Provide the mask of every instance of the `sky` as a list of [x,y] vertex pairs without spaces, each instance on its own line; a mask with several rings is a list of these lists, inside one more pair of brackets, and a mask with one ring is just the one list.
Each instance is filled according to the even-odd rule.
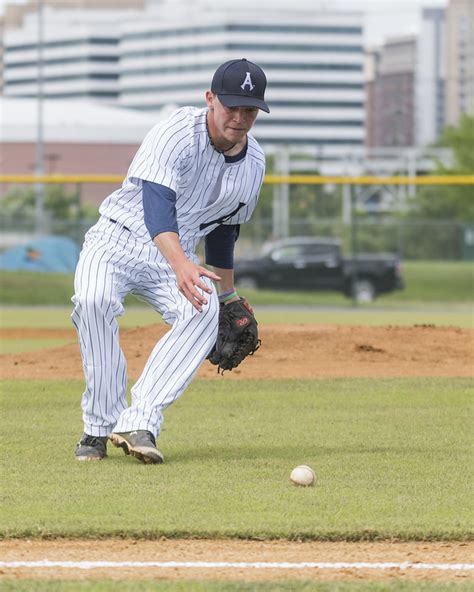
[[[364,42],[366,46],[379,45],[388,37],[418,32],[419,18],[422,7],[446,7],[449,0],[327,0],[318,0],[318,4],[326,5],[329,10],[333,8],[351,10],[362,10],[366,12]],[[0,0],[0,13],[1,15],[7,2],[21,4],[27,0]]]

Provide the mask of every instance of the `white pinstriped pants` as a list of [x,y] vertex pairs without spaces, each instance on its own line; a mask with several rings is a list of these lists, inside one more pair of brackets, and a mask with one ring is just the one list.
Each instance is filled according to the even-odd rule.
[[[163,419],[162,411],[176,400],[183,393],[214,344],[217,337],[219,303],[215,289],[200,314],[179,291],[174,274],[156,247],[134,241],[129,231],[101,217],[97,224],[87,233],[75,275],[74,309],[71,317],[78,333],[86,384],[82,400],[84,432],[94,436],[107,436],[113,431],[123,432],[137,430],[147,430],[158,436]],[[124,313],[123,300],[130,291],[148,303],[173,327],[157,343],[147,361],[144,370],[131,391],[132,401],[129,408],[126,399],[127,373],[126,361],[119,344],[119,328],[116,318]],[[202,280],[212,287],[212,282],[203,276]]]

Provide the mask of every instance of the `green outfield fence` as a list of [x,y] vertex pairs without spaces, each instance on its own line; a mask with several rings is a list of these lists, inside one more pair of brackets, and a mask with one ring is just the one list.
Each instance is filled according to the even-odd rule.
[[[269,174],[265,177],[259,205],[251,221],[243,226],[238,244],[238,256],[252,255],[267,241],[288,236],[329,236],[341,238],[346,253],[371,252],[396,252],[404,259],[474,260],[474,222],[428,218],[410,214],[408,206],[418,191],[424,191],[433,202],[443,199],[444,192],[456,187],[459,191],[468,192],[474,200],[474,175],[378,176],[357,176],[285,175]],[[31,234],[58,234],[70,236],[80,243],[86,230],[94,223],[96,217],[82,215],[80,205],[87,201],[87,189],[89,184],[104,184],[104,198],[110,191],[110,186],[119,187],[123,180],[123,175],[67,175],[63,174],[43,175],[2,174],[0,178],[0,198],[13,188],[28,186],[62,185],[77,195],[77,214],[61,218],[51,216],[44,210],[40,228],[38,224],[38,213],[27,215],[20,211],[16,215],[0,213],[0,231],[12,242],[24,243]],[[325,210],[320,208],[323,203],[330,204]],[[338,202],[337,211],[329,206]],[[6,248],[8,241],[3,241],[0,248]]]

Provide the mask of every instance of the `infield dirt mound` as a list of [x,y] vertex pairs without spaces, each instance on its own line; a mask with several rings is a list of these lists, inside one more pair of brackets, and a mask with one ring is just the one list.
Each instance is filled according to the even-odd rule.
[[[352,376],[356,377],[451,376],[472,376],[474,368],[474,330],[451,327],[437,327],[430,325],[371,327],[300,325],[264,325],[260,327],[262,345],[255,355],[246,359],[238,369],[225,373],[225,379],[322,378]],[[12,354],[0,356],[0,369],[2,378],[83,378],[80,354],[74,330],[56,330],[2,329],[0,335],[4,339],[32,339],[71,338],[72,343],[63,347],[33,352]],[[133,381],[138,377],[149,354],[157,341],[168,329],[164,324],[121,330],[121,343],[127,359],[129,375]],[[200,378],[221,378],[210,363],[205,362],[199,371]]]

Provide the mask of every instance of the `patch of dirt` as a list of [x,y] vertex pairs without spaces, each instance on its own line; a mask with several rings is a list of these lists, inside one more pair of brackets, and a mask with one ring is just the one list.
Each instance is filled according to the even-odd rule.
[[[163,539],[155,541],[142,541],[127,539],[89,540],[14,540],[0,540],[0,554],[3,562],[24,561],[48,561],[175,562],[274,562],[283,563],[324,562],[333,563],[378,562],[441,564],[466,564],[473,560],[474,543],[450,542],[420,543],[365,542],[353,543],[341,542],[333,543],[311,542],[215,540],[183,540]],[[90,569],[50,567],[0,567],[0,578],[7,578],[116,579],[151,579],[238,580],[242,581],[269,580],[375,580],[381,581],[407,579],[420,581],[427,580],[464,582],[473,581],[474,575],[472,571],[432,569],[355,569],[351,568],[329,569],[312,568],[294,569],[286,567],[261,569],[240,567],[113,567]]]
[[[262,347],[234,371],[225,373],[225,379],[286,378],[375,377],[431,376],[462,377],[474,376],[474,330],[427,325],[374,327],[300,325],[261,325]],[[3,378],[83,379],[80,352],[76,342],[61,347],[31,352],[0,355],[0,373]],[[154,345],[168,329],[164,324],[121,330],[121,343],[127,359],[129,376],[132,380],[137,379]],[[74,330],[12,329],[0,329],[0,337],[4,339],[25,338],[76,338]],[[197,375],[203,378],[221,378],[210,363],[205,362]]]

